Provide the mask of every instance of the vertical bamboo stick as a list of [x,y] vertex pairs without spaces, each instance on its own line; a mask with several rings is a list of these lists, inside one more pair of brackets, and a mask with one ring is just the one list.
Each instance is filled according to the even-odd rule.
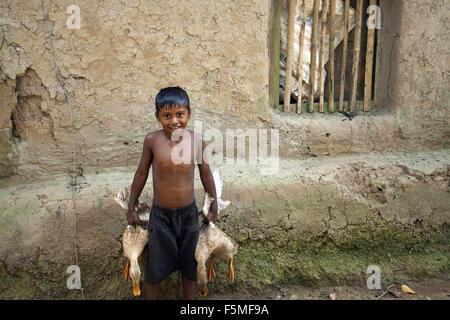
[[316,72],[317,52],[318,30],[319,22],[319,10],[320,0],[314,0],[313,18],[312,41],[311,60],[310,58],[311,63],[310,68],[310,99],[308,109],[309,107],[309,112],[313,112],[314,101],[315,89]]
[[352,89],[350,107],[350,111],[355,111],[356,103],[357,87],[359,71],[360,54],[361,38],[361,33],[363,10],[363,1],[357,1],[356,14],[356,27],[354,37],[354,51],[353,56],[352,79]]
[[344,13],[344,30],[343,49],[343,53],[341,73],[340,80],[340,85],[339,108],[339,112],[343,112],[344,110],[344,99],[345,81],[345,77],[347,57],[348,38],[349,22],[349,14],[350,0],[345,0]]
[[[367,43],[366,60],[365,80],[364,101],[364,111],[367,112],[371,111],[372,91],[373,67],[374,47],[375,33],[375,29],[368,29]],[[370,0],[370,5],[373,6],[377,4],[377,0]]]
[[288,0],[288,40],[287,53],[286,74],[285,83],[284,106],[284,112],[289,112],[290,110],[291,83],[292,75],[293,54],[294,44],[295,23],[296,11],[296,0]]
[[330,28],[329,37],[329,60],[328,65],[329,63],[328,78],[328,84],[329,92],[328,90],[329,111],[334,113],[334,95],[335,85],[334,78],[335,74],[334,55],[335,30],[335,20],[336,0],[330,0],[330,15],[329,24]]
[[322,12],[321,17],[321,22],[320,45],[320,93],[319,108],[319,112],[324,113],[324,94],[325,76],[325,72],[324,68],[325,62],[325,29],[327,21],[328,8],[328,4],[329,0],[323,0]]
[[299,56],[298,65],[299,67],[298,72],[299,76],[298,83],[298,94],[297,109],[297,113],[300,114],[302,113],[302,102],[303,80],[303,67],[302,69],[303,59],[304,44],[306,29],[306,0],[303,0],[301,12],[302,16],[302,21],[300,38],[299,45]]
[[270,69],[269,82],[269,93],[270,105],[275,108],[279,110],[280,101],[280,97],[279,93],[280,89],[280,85],[279,81],[280,77],[280,43],[281,27],[280,23],[281,17],[281,1],[279,0],[274,1],[274,6],[272,15],[271,20],[272,24],[271,33]]

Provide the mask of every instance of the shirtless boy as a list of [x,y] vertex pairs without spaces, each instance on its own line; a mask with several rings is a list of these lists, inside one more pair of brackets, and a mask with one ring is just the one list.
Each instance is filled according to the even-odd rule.
[[[133,180],[127,214],[128,224],[139,224],[140,221],[134,209],[148,176],[150,166],[152,166],[154,196],[149,226],[149,254],[145,274],[147,299],[157,299],[161,281],[175,270],[180,270],[185,299],[195,299],[195,283],[197,275],[197,264],[194,255],[199,233],[198,213],[194,197],[194,168],[197,161],[201,181],[206,192],[216,199],[216,191],[212,174],[204,155],[205,144],[200,135],[195,134],[191,131],[185,129],[190,118],[191,111],[188,95],[184,90],[178,87],[171,87],[160,90],[155,100],[156,110],[155,115],[163,129],[150,133],[145,137],[141,159]],[[211,205],[207,219],[216,222],[218,207],[215,199]],[[179,152],[180,143],[184,143],[185,147],[182,153]],[[184,161],[180,161],[179,155],[184,156]]]

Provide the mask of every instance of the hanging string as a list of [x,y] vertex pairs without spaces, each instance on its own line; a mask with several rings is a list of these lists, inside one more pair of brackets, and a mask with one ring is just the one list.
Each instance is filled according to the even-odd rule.
[[[43,12],[46,29],[50,40],[53,52],[53,57],[55,65],[57,77],[66,97],[66,100],[69,106],[70,119],[72,139],[73,153],[73,174],[71,183],[72,193],[74,212],[74,236],[75,258],[76,264],[79,268],[78,245],[78,233],[77,222],[76,199],[76,193],[75,188],[77,184],[76,163],[76,150],[74,129],[73,122],[73,111],[71,100],[60,73],[57,59],[55,47],[52,34],[49,29],[46,8],[45,10],[44,0],[41,0],[41,4]],[[83,287],[81,285],[81,291],[82,299],[85,300]]]

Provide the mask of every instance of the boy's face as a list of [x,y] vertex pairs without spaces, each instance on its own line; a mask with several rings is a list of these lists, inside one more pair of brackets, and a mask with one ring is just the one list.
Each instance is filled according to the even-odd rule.
[[155,115],[157,119],[161,124],[166,134],[170,137],[175,130],[180,129],[185,129],[187,125],[190,118],[190,113],[188,109],[184,106],[177,106],[170,108],[164,107],[159,110],[159,112],[156,112]]

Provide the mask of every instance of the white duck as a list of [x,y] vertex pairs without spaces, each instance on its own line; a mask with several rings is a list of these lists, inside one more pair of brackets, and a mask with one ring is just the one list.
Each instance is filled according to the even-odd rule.
[[[209,223],[205,223],[200,229],[199,238],[195,253],[195,258],[198,264],[197,275],[200,289],[199,290],[200,296],[204,297],[207,293],[207,283],[215,277],[215,272],[213,266],[214,257],[225,260],[229,260],[230,262],[228,277],[231,282],[234,281],[233,258],[237,251],[238,247],[237,243],[216,226],[211,220]],[[217,168],[213,174],[216,189],[216,193],[218,200],[218,213],[229,205],[231,201],[224,201],[220,198],[222,193],[222,188],[223,180],[220,172]],[[214,199],[210,197],[208,193],[206,193],[202,212],[205,218],[208,214],[211,203]],[[211,259],[207,275],[205,263],[211,255]]]
[[[127,258],[127,262],[124,270],[122,274],[122,279],[127,280],[131,277],[133,285],[133,292],[134,296],[139,296],[141,292],[140,289],[140,269],[138,259],[140,256],[144,263],[146,259],[142,256],[145,256],[144,249],[148,242],[148,231],[140,226],[138,225],[128,225],[123,234],[122,241],[124,254]],[[131,186],[122,188],[114,199],[123,209],[128,209],[129,198]],[[135,208],[139,218],[142,222],[148,222],[150,215],[150,207],[144,202],[139,201],[137,206]]]

